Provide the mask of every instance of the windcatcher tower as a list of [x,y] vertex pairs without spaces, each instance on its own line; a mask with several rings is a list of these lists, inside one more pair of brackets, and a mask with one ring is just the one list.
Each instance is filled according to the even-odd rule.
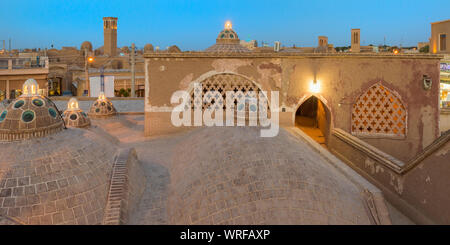
[[110,56],[116,56],[117,54],[117,22],[118,18],[116,17],[105,17],[103,18],[104,26],[104,54]]
[[352,29],[351,32],[351,52],[360,52],[360,29]]
[[327,48],[328,46],[328,37],[324,36],[319,36],[318,39],[318,47],[323,47]]

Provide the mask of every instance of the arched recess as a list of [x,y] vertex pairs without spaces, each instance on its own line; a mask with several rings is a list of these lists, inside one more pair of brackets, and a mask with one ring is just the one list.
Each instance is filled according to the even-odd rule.
[[[197,106],[201,106],[204,111],[208,106],[214,107],[218,106],[225,110],[226,110],[226,92],[231,91],[238,93],[242,92],[242,94],[254,93],[257,99],[257,104],[259,101],[259,95],[262,94],[265,101],[264,110],[266,110],[268,116],[270,119],[270,102],[267,91],[263,90],[260,84],[243,75],[230,72],[210,72],[201,76],[196,80],[190,83],[187,91],[190,95],[191,99],[191,109],[195,109]],[[217,98],[214,98],[209,102],[200,101],[196,100],[194,92],[194,84],[199,82],[202,86],[202,90],[201,92],[202,98],[209,92],[220,94]],[[237,106],[237,98],[232,98],[235,106],[234,116],[235,114],[235,121],[237,117],[237,110],[242,109]],[[249,110],[253,110],[247,103],[245,106],[246,115],[248,115]],[[258,114],[261,109],[258,104]],[[225,116],[225,111],[223,115]]]
[[387,137],[402,138],[406,137],[407,131],[407,109],[400,96],[397,92],[386,87],[380,82],[373,85],[358,97],[352,106],[351,123],[351,132],[355,135],[365,137]]
[[322,96],[318,95],[306,95],[298,103],[295,108],[295,113],[293,114],[294,120],[294,125],[299,128],[317,142],[323,146],[327,146],[329,141],[330,132],[332,127],[332,115],[329,107],[327,102]]
[[64,77],[61,75],[53,75],[49,77],[47,83],[48,81],[48,92],[50,96],[61,96],[63,91],[63,85],[62,85]]

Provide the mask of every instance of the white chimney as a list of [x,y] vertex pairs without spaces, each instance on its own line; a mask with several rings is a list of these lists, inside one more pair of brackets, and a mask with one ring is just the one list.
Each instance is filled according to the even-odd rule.
[[275,41],[274,46],[274,50],[275,52],[279,52],[280,50],[280,42],[279,41]]

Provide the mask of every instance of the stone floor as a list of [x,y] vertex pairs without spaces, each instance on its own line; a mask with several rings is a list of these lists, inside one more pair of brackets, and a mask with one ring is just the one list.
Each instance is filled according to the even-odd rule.
[[[93,120],[93,126],[116,138],[122,146],[131,146],[135,147],[139,158],[143,166],[147,180],[147,185],[144,193],[138,206],[130,218],[129,224],[170,224],[167,207],[169,191],[169,187],[171,183],[171,162],[177,150],[176,146],[182,141],[194,135],[197,129],[174,135],[155,137],[144,137],[143,133],[144,119],[144,115],[122,115],[111,119]],[[322,166],[330,165],[315,151],[309,148],[309,146],[300,140],[295,141],[289,141],[289,147],[293,149],[297,147],[298,150],[303,152],[306,160],[310,162],[314,162]],[[411,224],[413,223],[390,205],[388,205],[393,224]],[[283,137],[288,137],[285,131],[281,129]],[[316,173],[320,177],[320,172]]]
[[305,117],[297,116],[296,117],[296,127],[298,127],[310,137],[322,146],[326,148],[326,145],[325,138],[322,131],[315,125],[314,119]]

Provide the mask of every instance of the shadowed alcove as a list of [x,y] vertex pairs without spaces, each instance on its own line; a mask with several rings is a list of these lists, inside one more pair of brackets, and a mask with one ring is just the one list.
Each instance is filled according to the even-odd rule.
[[322,101],[315,96],[311,96],[311,97],[304,101],[298,108],[296,112],[295,119],[295,126],[299,128],[309,136],[317,142],[326,148],[328,138],[328,134],[330,129],[330,113],[328,109]]

